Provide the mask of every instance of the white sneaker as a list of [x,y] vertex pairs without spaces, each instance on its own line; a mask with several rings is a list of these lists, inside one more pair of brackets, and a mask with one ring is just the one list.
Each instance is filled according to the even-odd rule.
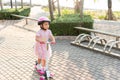
[[41,65],[40,64],[36,64],[38,65],[36,66],[37,70],[41,70]]
[[48,71],[46,71],[47,77],[50,77],[50,72]]

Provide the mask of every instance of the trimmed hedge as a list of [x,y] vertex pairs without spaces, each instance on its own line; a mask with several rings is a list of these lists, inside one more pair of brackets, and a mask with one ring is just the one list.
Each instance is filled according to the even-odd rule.
[[75,36],[81,33],[90,33],[88,32],[87,32],[80,30],[75,29],[74,27],[79,27],[79,26],[87,28],[93,29],[93,22],[94,22],[92,18],[90,18],[92,17],[88,15],[84,15],[83,19],[81,19],[79,14],[67,14],[69,15],[64,15],[60,17],[58,17],[54,20],[53,21],[50,26],[50,29],[54,32],[52,33],[56,36],[69,36],[67,35],[71,36]]
[[9,9],[5,9],[0,11],[0,19],[4,19],[11,20],[20,19],[20,18],[12,16],[11,15],[11,14],[15,14],[24,16],[28,16],[30,12],[30,7],[25,7],[23,8],[18,8],[18,10],[13,9],[15,8]]

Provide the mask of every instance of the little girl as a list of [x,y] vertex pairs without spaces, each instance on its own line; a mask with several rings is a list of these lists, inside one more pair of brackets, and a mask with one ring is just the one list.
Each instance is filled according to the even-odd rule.
[[38,63],[36,67],[38,71],[39,70],[42,71],[40,72],[44,74],[44,72],[46,68],[45,69],[46,65],[46,60],[50,58],[52,50],[51,52],[51,48],[49,44],[48,46],[47,44],[50,38],[51,42],[49,43],[54,44],[55,43],[55,39],[51,31],[50,29],[49,31],[49,27],[50,21],[47,17],[40,17],[38,21],[38,25],[40,25],[40,29],[36,34],[35,41],[36,39],[35,48],[34,46],[35,50],[35,53],[38,58]]

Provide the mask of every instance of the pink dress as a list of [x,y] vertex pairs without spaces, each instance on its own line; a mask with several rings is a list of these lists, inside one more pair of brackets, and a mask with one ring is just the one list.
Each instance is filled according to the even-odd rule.
[[[52,51],[51,48],[50,43],[47,47],[47,44],[39,44],[41,43],[36,41],[34,48],[36,56],[40,59],[49,59],[51,56]],[[46,41],[47,43],[49,39],[52,34],[51,30],[49,30],[49,29],[45,31],[41,29],[35,34],[41,38],[39,39]]]

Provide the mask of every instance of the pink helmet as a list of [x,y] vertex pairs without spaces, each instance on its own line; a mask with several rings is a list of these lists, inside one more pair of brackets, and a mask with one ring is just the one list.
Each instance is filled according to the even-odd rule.
[[39,18],[38,21],[38,25],[40,25],[44,22],[49,22],[50,24],[50,19],[49,19],[46,17],[43,16]]

